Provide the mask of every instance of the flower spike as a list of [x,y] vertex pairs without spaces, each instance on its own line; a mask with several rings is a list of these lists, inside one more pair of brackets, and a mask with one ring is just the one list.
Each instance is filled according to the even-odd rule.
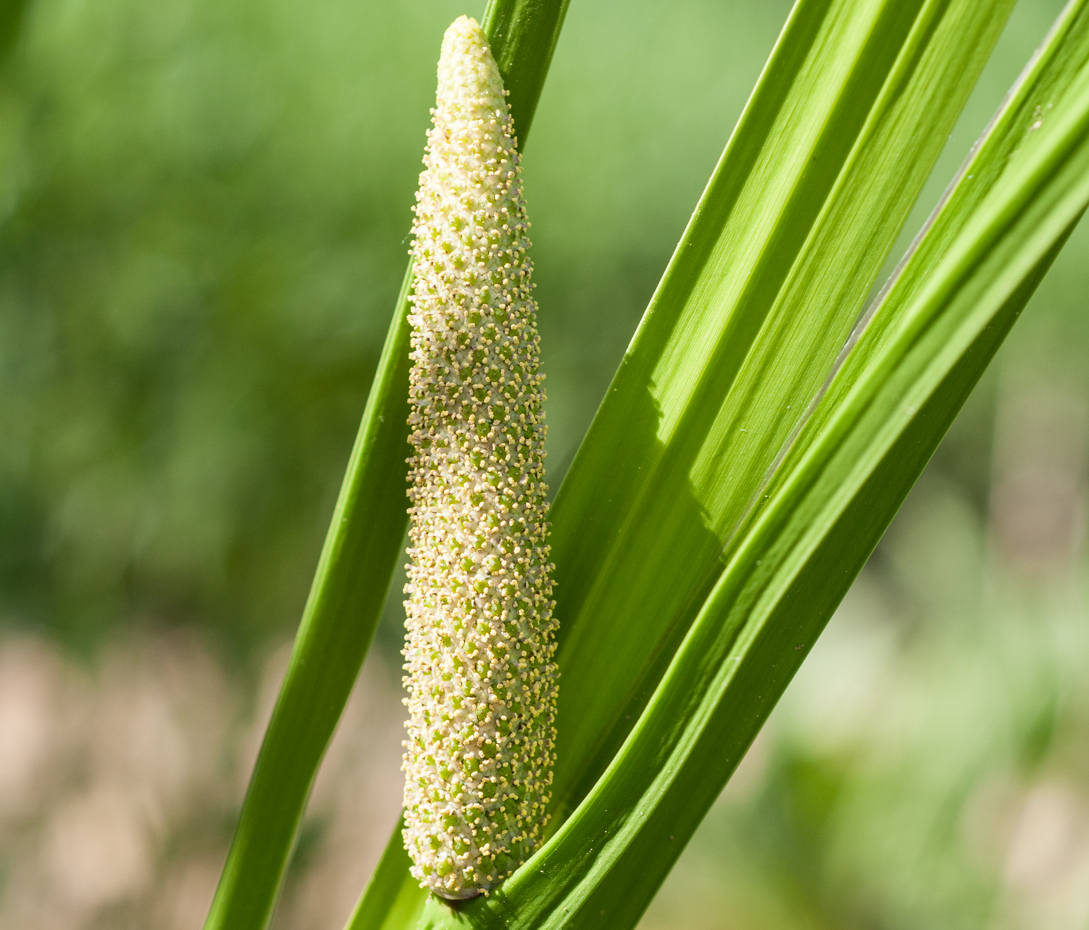
[[406,661],[409,718],[405,743],[405,840],[415,878],[440,896],[458,900],[487,892],[530,857],[540,840],[553,776],[557,676],[544,469],[542,393],[526,221],[516,140],[501,78],[482,30],[474,20],[462,16],[446,30],[438,70],[438,90],[415,210],[410,395],[411,469]]

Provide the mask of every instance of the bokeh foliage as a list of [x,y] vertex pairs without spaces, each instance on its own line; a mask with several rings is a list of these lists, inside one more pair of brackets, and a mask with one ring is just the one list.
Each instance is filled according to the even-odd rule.
[[[40,0],[28,9],[5,71],[2,100],[3,247],[0,256],[0,429],[8,438],[0,455],[1,598],[6,612],[82,641],[135,615],[202,622],[242,639],[287,629],[296,622],[400,281],[411,202],[431,95],[434,48],[457,4],[383,4],[173,0],[151,6],[120,0],[101,4]],[[656,4],[639,5],[628,14],[626,36],[605,56],[586,61],[578,53],[609,25],[609,10],[592,11],[560,57],[567,65],[547,92],[541,117],[555,127],[532,158],[528,187],[535,226],[554,470],[573,451],[788,7],[781,2],[727,17],[711,3],[690,3],[665,23]],[[648,197],[619,182],[635,170],[653,178]],[[660,76],[695,41],[701,53],[664,82]],[[701,23],[730,38],[715,44]]]
[[[408,8],[382,13],[347,4],[173,2],[151,6],[123,1],[99,5],[42,2],[31,8],[8,68],[4,94],[3,365],[2,369],[4,596],[8,609],[80,638],[139,613],[207,622],[234,634],[279,632],[296,619],[398,285],[407,217],[430,93],[427,34]],[[398,36],[420,37],[390,56]]]

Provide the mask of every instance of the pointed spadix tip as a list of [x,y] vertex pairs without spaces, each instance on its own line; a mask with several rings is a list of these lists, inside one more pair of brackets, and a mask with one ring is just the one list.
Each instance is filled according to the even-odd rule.
[[455,106],[468,96],[502,98],[503,86],[498,67],[492,55],[487,38],[475,19],[463,15],[451,24],[444,35],[438,68],[438,104],[448,103]]

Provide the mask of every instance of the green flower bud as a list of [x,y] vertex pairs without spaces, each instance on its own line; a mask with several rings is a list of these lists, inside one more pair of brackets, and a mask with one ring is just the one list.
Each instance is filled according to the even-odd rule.
[[409,716],[405,744],[405,845],[413,861],[412,875],[443,898],[460,899],[487,892],[517,868],[539,843],[552,781],[557,677],[544,476],[542,391],[526,222],[517,148],[501,78],[483,32],[474,20],[462,16],[445,33],[438,70],[438,91],[417,200],[412,251],[415,267],[412,310],[410,550],[405,661]]

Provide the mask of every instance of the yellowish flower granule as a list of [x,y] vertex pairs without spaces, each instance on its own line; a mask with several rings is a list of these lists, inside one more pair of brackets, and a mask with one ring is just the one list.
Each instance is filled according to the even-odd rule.
[[426,888],[449,899],[469,898],[494,887],[533,854],[545,823],[552,778],[557,676],[544,469],[542,391],[526,217],[515,136],[501,78],[483,32],[474,20],[462,16],[446,30],[438,70],[438,90],[415,210],[411,361],[411,520],[406,612],[407,727],[404,842],[413,862],[412,873]]

